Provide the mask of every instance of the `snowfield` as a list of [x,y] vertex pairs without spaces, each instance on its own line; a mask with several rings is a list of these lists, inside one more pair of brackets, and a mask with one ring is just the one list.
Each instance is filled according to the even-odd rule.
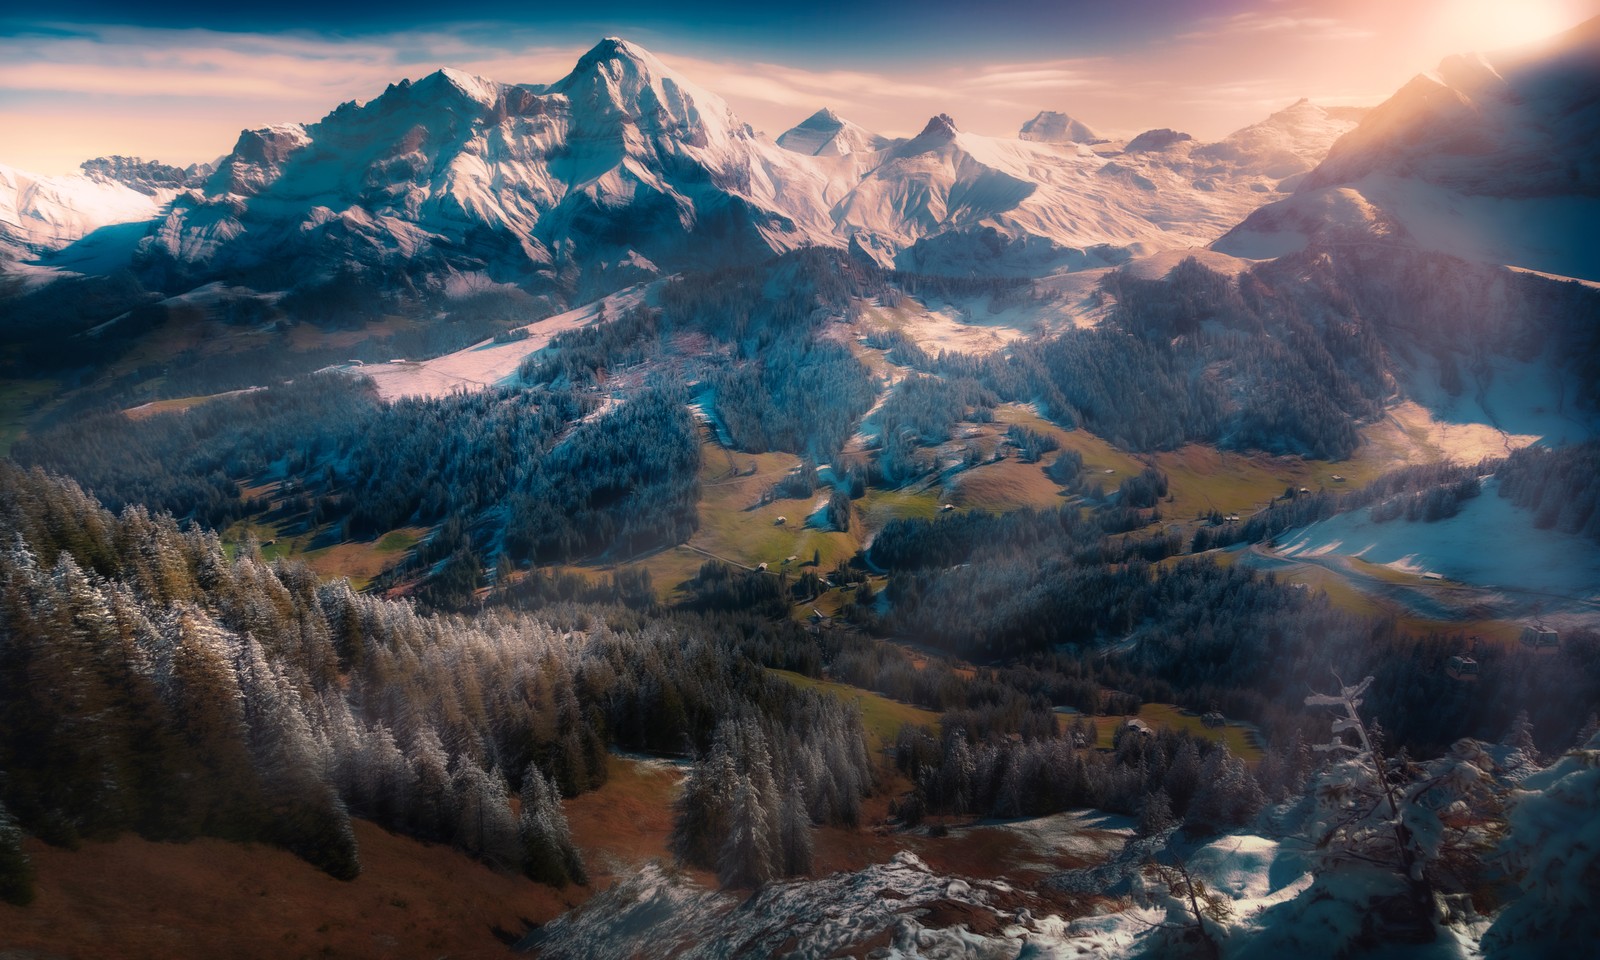
[[340,366],[336,369],[371,379],[384,399],[393,400],[407,396],[435,397],[463,391],[470,392],[512,383],[521,364],[528,358],[542,350],[559,334],[598,322],[603,315],[612,316],[647,301],[655,285],[643,283],[591,304],[518,328],[529,332],[527,338],[498,343],[489,339],[457,352],[427,360],[414,362],[398,358],[388,363]]
[[58,250],[106,225],[154,220],[178,191],[169,189],[143,193],[115,180],[85,175],[59,176],[35,176],[0,163],[0,253],[4,253],[9,240],[14,255]]
[[1588,540],[1576,535],[1534,528],[1529,513],[1498,496],[1494,477],[1485,479],[1481,496],[1465,502],[1456,517],[1429,523],[1404,521],[1372,522],[1369,508],[1342,514],[1280,536],[1280,555],[1293,559],[1355,557],[1411,574],[1433,573],[1456,582],[1600,602],[1600,554]]

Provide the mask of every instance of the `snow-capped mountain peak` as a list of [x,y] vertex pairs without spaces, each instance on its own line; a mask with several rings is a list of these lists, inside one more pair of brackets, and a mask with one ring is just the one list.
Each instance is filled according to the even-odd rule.
[[1307,99],[1303,98],[1263,120],[1234,132],[1221,141],[1196,148],[1196,157],[1240,164],[1273,178],[1281,180],[1305,173],[1315,167],[1327,154],[1332,145],[1356,125],[1350,120],[1338,117]]
[[830,108],[823,108],[778,137],[776,142],[787,150],[811,156],[841,156],[876,152],[888,146],[891,141],[867,130],[841,117]]
[[959,132],[954,120],[947,114],[942,113],[932,117],[918,135],[897,148],[896,153],[901,156],[912,156],[942,147],[955,141]]
[[501,85],[493,81],[452,68],[445,67],[426,77],[413,86],[420,91],[427,91],[436,86],[446,85],[475,102],[486,107],[494,105],[501,96]]
[[570,74],[550,87],[551,92],[569,98],[574,117],[637,124],[641,132],[650,135],[666,135],[700,148],[731,137],[754,137],[749,127],[738,120],[726,102],[676,73],[645,49],[620,38],[606,38],[582,56]]
[[1047,143],[1092,143],[1102,139],[1094,130],[1081,121],[1062,112],[1052,111],[1042,111],[1023,125],[1019,132],[1019,139]]

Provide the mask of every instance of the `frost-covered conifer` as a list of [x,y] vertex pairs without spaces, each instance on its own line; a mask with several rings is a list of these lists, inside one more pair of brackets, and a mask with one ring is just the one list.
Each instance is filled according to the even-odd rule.
[[1516,879],[1521,895],[1505,907],[1484,937],[1485,956],[1507,960],[1525,960],[1562,955],[1600,942],[1600,735],[1594,735],[1585,745],[1566,754],[1545,770],[1525,779],[1514,795],[1508,816],[1509,831],[1498,849],[1505,864]]
[[774,825],[771,815],[750,777],[739,774],[735,786],[729,816],[729,829],[717,861],[719,881],[726,887],[760,887],[776,875],[777,846]]
[[530,764],[524,774],[521,801],[522,807],[519,828],[523,851],[523,870],[531,879],[560,888],[570,882],[582,884],[587,882],[587,874],[580,856],[572,842],[569,825],[560,803],[560,795],[553,779],[549,779],[535,766]]
[[813,848],[810,821],[799,776],[795,775],[791,779],[784,793],[780,810],[780,822],[779,837],[782,850],[783,873],[790,876],[803,875],[811,871],[813,864]]

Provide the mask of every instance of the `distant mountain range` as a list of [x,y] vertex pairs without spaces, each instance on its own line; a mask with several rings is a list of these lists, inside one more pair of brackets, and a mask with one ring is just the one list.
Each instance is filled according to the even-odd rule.
[[449,70],[392,85],[369,103],[344,103],[320,121],[243,131],[233,150],[212,165],[182,169],[121,158],[90,160],[79,177],[37,177],[0,167],[0,241],[12,259],[94,274],[129,265],[168,291],[219,279],[272,290],[353,265],[403,273],[423,286],[463,272],[579,298],[685,266],[749,260],[801,246],[846,247],[884,266],[956,274],[1037,275],[1064,268],[1113,264],[1148,250],[1208,244],[1310,169],[1354,123],[1303,102],[1215,144],[1168,137],[1126,153],[1062,114],[1041,113],[1016,139],[975,136],[942,115],[911,140],[885,139],[824,109],[773,141],[758,135],[720,100],[626,40],[607,39],[583,56],[570,74],[551,85],[503,84]]
[[755,132],[722,101],[627,40],[604,39],[554,84],[505,84],[448,69],[390,86],[369,103],[345,102],[315,124],[286,123],[242,132],[233,150],[213,163],[182,168],[120,157],[92,159],[76,177],[37,177],[0,165],[0,275],[2,291],[34,290],[58,277],[132,275],[145,289],[171,297],[211,284],[266,295],[359,276],[364,290],[400,297],[517,287],[556,309],[587,302],[632,284],[685,270],[749,262],[801,247],[832,247],[885,268],[943,276],[1035,278],[1189,250],[1257,260],[1306,251],[1378,245],[1589,279],[1600,278],[1600,247],[1586,239],[1600,212],[1600,19],[1576,28],[1539,54],[1510,58],[1452,57],[1369,112],[1298,102],[1215,143],[1165,128],[1110,141],[1067,114],[1041,111],[1012,138],[975,135],[941,113],[912,138],[884,138],[824,108],[773,140]]

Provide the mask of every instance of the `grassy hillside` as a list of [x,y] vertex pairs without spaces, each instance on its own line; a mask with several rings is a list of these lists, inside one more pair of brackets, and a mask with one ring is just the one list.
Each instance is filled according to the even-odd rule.
[[772,672],[797,686],[814,689],[837,696],[843,700],[857,703],[861,707],[864,726],[880,747],[892,745],[901,727],[906,723],[938,727],[939,713],[896,701],[850,685],[833,681],[814,679],[791,671],[773,670]]
[[[1199,715],[1170,704],[1144,704],[1136,717],[1156,728],[1187,731],[1194,736],[1217,742],[1224,742],[1234,755],[1253,765],[1262,759],[1263,753],[1258,734],[1253,726],[1229,720],[1223,727],[1206,727]],[[1128,718],[1119,716],[1093,717],[1098,736],[1098,746],[1108,749],[1112,747],[1114,731]]]

